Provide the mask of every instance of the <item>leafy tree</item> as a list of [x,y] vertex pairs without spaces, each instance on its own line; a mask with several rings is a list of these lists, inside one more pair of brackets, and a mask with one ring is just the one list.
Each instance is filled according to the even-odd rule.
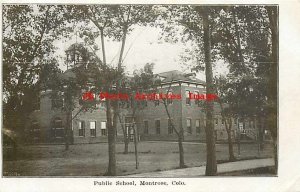
[[[169,108],[168,98],[163,98],[161,101],[162,105],[163,104],[168,117],[169,123],[170,121],[171,129],[176,132],[177,137],[179,152],[179,167],[181,168],[185,168],[187,167],[184,162],[184,150],[183,145],[184,135],[182,126],[178,126],[180,127],[178,128],[177,129],[172,119],[168,106]],[[173,79],[172,79],[167,90],[167,93],[169,93],[172,83],[173,83]]]
[[[218,33],[215,36],[215,46],[218,47],[220,57],[229,63],[229,68],[232,85],[236,87],[238,101],[235,105],[235,112],[241,117],[258,117],[259,123],[259,139],[262,140],[264,132],[262,125],[262,119],[266,120],[268,130],[269,128],[274,138],[275,163],[277,168],[277,149],[276,145],[277,141],[277,91],[277,73],[278,59],[277,51],[278,47],[277,20],[277,7],[271,6],[238,6],[234,7],[229,7],[220,14],[220,26],[216,29]],[[238,95],[244,95],[240,98]],[[235,79],[233,82],[233,76]]]
[[271,132],[274,144],[274,148],[275,168],[277,174],[278,165],[277,142],[277,131],[278,133],[277,124],[277,115],[278,111],[277,106],[278,99],[277,98],[277,90],[278,68],[278,7],[271,6],[267,6],[269,7],[266,7],[268,13],[268,17],[270,22],[271,40],[271,48],[270,63],[270,67],[268,71],[269,78],[268,83],[269,90],[268,91],[268,96],[269,102],[268,100],[269,109],[268,118],[267,123],[268,121],[268,126]]
[[63,15],[63,10],[62,6],[54,5],[3,5],[3,85],[4,126],[18,132],[23,132],[23,124],[26,118],[26,114],[28,114],[33,110],[32,99],[34,101],[39,90],[36,84],[42,69],[44,65],[55,60],[52,54],[55,49],[52,42],[66,30]]
[[[115,83],[117,93],[119,90],[120,86],[117,82],[123,78],[123,67],[122,65],[124,58],[123,54],[124,52],[126,40],[127,35],[133,30],[135,25],[145,25],[154,20],[155,16],[152,11],[152,6],[140,5],[89,5],[85,6],[80,5],[72,6],[70,8],[73,12],[75,16],[81,20],[89,21],[93,23],[99,31],[99,33],[93,33],[93,34],[86,32],[89,39],[96,39],[94,38],[100,35],[101,39],[102,55],[103,64],[107,65],[106,57],[105,40],[105,36],[117,41],[121,41],[121,49],[119,54],[118,65],[116,72],[112,78],[107,78],[113,80],[109,84]],[[115,102],[106,100],[107,108],[107,120],[108,132],[109,154],[109,163],[108,168],[107,175],[116,175],[115,141],[116,141],[115,135],[117,122],[119,113],[120,113],[118,101]],[[99,84],[95,85],[99,87]]]
[[[191,6],[167,6],[159,9],[162,13],[162,19],[167,20],[166,24],[163,22],[157,23],[158,26],[162,27],[163,31],[163,35],[167,41],[174,42],[180,41],[187,42],[192,41],[197,47],[193,52],[197,57],[197,62],[194,68],[196,70],[201,70],[205,69],[206,79],[206,94],[214,94],[213,81],[212,62],[215,58],[214,50],[212,49],[211,42],[211,30],[214,23],[215,14],[221,8],[217,7],[213,8],[209,7]],[[216,161],[215,144],[214,132],[213,115],[213,104],[211,101],[207,101],[206,104],[206,129],[205,127],[207,146],[207,152],[206,175],[215,175],[217,171]],[[182,37],[178,39],[178,31],[182,31],[179,35]],[[204,61],[205,65],[199,64]],[[187,60],[192,57],[186,57]],[[191,52],[188,49],[187,52]]]
[[225,122],[225,126],[228,137],[229,161],[234,161],[235,159],[233,147],[232,134],[232,120],[233,118],[237,118],[238,115],[236,111],[233,110],[237,108],[232,107],[235,106],[236,100],[239,95],[241,97],[236,91],[234,84],[227,78],[223,76],[219,76],[221,77],[215,79],[216,85],[216,90],[218,97],[217,103],[218,102],[219,103],[221,111],[222,121],[223,121]]

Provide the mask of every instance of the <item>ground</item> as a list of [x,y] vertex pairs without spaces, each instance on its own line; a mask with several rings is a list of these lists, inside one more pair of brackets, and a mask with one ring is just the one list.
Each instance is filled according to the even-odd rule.
[[[65,151],[64,145],[29,145],[19,146],[14,156],[8,156],[7,149],[4,149],[3,172],[3,176],[102,176],[107,169],[108,161],[108,147],[107,143],[98,143],[96,144],[83,144],[71,145],[69,151]],[[178,168],[179,161],[178,144],[175,142],[139,142],[138,147],[139,169],[135,169],[135,164],[134,147],[131,142],[129,149],[129,154],[123,154],[124,144],[120,143],[116,144],[117,160],[117,175],[125,175],[173,169]],[[184,143],[185,164],[189,167],[193,167],[205,165],[206,157],[206,145],[203,143]],[[234,148],[236,155],[239,159],[244,159],[272,157],[272,146],[266,143],[264,150],[258,153],[258,148],[256,143],[243,143],[240,148],[240,157],[237,153],[237,147],[235,144]],[[228,160],[228,144],[216,144],[217,161],[220,163]]]

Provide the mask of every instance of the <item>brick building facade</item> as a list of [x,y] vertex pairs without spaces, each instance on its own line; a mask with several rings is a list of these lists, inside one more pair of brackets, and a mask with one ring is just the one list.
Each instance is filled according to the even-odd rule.
[[[197,141],[205,141],[205,113],[203,109],[203,100],[194,100],[189,98],[189,93],[198,94],[205,94],[205,82],[198,79],[192,74],[186,74],[175,70],[162,73],[156,75],[156,78],[160,78],[161,83],[157,90],[157,93],[174,94],[181,95],[181,99],[175,99],[169,100],[167,105],[171,119],[169,119],[163,103],[156,101],[144,101],[145,106],[137,111],[135,119],[135,123],[137,128],[138,138],[141,140],[177,140],[177,136],[170,126],[172,120],[177,130],[182,129],[184,134],[184,140]],[[44,142],[48,143],[55,142],[64,142],[65,128],[67,125],[67,120],[66,112],[62,110],[64,103],[63,99],[58,101],[51,98],[51,90],[45,90],[41,92],[36,110],[29,115],[29,120],[26,125],[29,142]],[[84,143],[107,142],[106,111],[105,103],[101,102],[96,105],[96,109],[92,111],[81,111],[72,121],[72,129],[71,134],[73,143]],[[241,135],[249,139],[257,139],[258,127],[256,120],[246,120],[240,123],[238,119],[233,119],[232,132],[231,134],[233,139],[237,139],[237,137]],[[124,137],[122,126],[130,137],[132,130],[128,131],[128,122],[132,115],[132,109],[124,106],[121,110],[120,120],[117,125],[117,140],[121,141]],[[227,140],[227,134],[224,122],[221,117],[219,104],[214,103],[215,125],[215,136],[217,140]],[[79,99],[76,107],[72,113],[73,115],[77,113],[79,109]],[[65,52],[74,50],[74,46]]]

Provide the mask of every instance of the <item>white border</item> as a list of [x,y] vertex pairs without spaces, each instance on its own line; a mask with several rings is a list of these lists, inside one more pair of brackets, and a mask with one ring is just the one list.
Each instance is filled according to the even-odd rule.
[[[113,181],[120,180],[129,181],[134,180],[131,178],[111,178],[107,179],[101,178],[0,178],[0,192],[14,191],[47,192],[53,191],[80,192],[86,191],[109,192],[156,191],[156,192],[165,191],[172,191],[199,192],[203,191],[207,192],[216,191],[220,192],[225,191],[235,192],[248,191],[254,192],[279,191],[300,191],[300,130],[298,125],[300,125],[300,117],[299,99],[300,91],[298,84],[300,81],[300,47],[300,0],[285,0],[280,1],[264,0],[239,1],[235,0],[224,1],[216,0],[200,0],[196,1],[188,0],[184,1],[172,0],[165,1],[159,0],[145,1],[147,0],[133,0],[127,1],[123,0],[109,1],[110,0],[96,1],[89,0],[83,1],[70,1],[62,0],[51,1],[36,0],[29,3],[106,3],[110,4],[125,3],[170,3],[174,4],[178,3],[189,4],[193,3],[200,4],[279,4],[279,55],[280,59],[279,66],[279,160],[279,173],[278,177],[230,177],[222,178],[218,177],[210,178],[210,177],[173,179],[163,178],[143,179],[150,181],[167,181],[180,180],[186,182],[187,186],[150,186],[146,187],[106,186],[94,186],[92,181],[107,180]],[[0,1],[3,3],[28,3],[29,1],[7,1]]]

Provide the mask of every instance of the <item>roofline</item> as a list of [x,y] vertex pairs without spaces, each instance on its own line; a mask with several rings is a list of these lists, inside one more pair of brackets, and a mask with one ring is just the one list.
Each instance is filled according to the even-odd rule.
[[173,81],[163,82],[159,83],[162,85],[173,83],[171,84],[176,83],[184,83],[193,84],[206,86],[206,83],[201,83],[189,81],[177,80]]

